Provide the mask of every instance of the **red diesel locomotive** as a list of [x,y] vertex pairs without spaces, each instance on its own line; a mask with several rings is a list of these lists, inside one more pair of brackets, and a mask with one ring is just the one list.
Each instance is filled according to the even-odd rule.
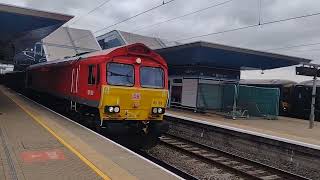
[[168,97],[168,68],[164,59],[159,55],[142,44],[134,44],[110,49],[81,55],[61,60],[51,61],[30,66],[26,71],[26,84],[27,88],[40,93],[48,94],[61,100],[61,106],[64,106],[65,110],[78,115],[81,120],[90,122],[99,130],[105,129],[110,130],[114,127],[121,125],[131,132],[140,133],[146,135],[159,136],[162,132],[167,130],[168,126],[162,121]]

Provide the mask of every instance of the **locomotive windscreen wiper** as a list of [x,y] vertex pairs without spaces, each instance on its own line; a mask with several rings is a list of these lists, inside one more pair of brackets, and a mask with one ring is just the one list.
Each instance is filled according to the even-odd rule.
[[123,74],[117,73],[110,71],[106,71],[109,73],[110,73],[111,76],[120,76],[129,77],[133,77],[131,74],[130,76],[128,72],[128,74]]
[[115,76],[126,77],[127,83],[128,81],[131,85],[133,83],[131,79],[129,79],[133,77],[134,76],[129,74],[130,72],[126,74],[122,74],[110,71],[107,71],[107,73],[110,73],[110,76]]

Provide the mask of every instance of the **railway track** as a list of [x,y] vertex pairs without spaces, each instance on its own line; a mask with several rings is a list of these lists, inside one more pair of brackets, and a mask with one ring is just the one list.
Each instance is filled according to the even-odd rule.
[[195,161],[194,166],[201,165],[201,163],[205,163],[214,165],[227,170],[234,174],[238,175],[247,179],[272,180],[285,179],[293,179],[302,180],[309,179],[304,177],[282,170],[257,162],[247,159],[231,154],[203,145],[171,135],[167,134],[160,137],[160,143],[161,143],[185,154],[186,154],[188,158],[193,157],[199,161]]
[[155,163],[164,168],[168,170],[185,179],[190,180],[198,180],[198,178],[185,171],[182,170],[175,166],[171,165],[170,164],[165,162],[158,158],[149,154],[144,151],[140,150],[132,150],[144,157]]
[[[220,167],[247,179],[262,179],[266,180],[283,179],[309,179],[304,177],[297,175],[256,162],[224,152],[219,150],[184,139],[171,135],[167,134],[160,137],[160,143],[170,147],[183,153],[193,157],[193,158],[197,159],[194,165],[196,165],[197,160]],[[185,171],[179,169],[179,167],[173,166],[160,160],[155,157],[151,156],[146,153],[138,152],[140,154],[150,160],[160,165],[186,179],[199,179]],[[201,168],[201,165],[198,167]]]

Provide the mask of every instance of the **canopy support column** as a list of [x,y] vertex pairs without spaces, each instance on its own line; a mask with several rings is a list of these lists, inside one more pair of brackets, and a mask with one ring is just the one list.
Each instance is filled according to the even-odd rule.
[[315,113],[314,115],[315,108],[316,92],[317,87],[316,86],[317,75],[315,75],[313,79],[312,95],[311,109],[310,113],[309,122],[309,127],[311,130],[314,126]]

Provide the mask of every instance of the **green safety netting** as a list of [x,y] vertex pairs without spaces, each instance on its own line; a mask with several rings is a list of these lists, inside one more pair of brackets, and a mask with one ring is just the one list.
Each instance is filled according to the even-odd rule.
[[239,92],[237,104],[238,107],[249,110],[248,111],[249,115],[254,116],[278,116],[279,114],[279,104],[280,90],[277,88],[269,88],[257,87],[240,85],[238,88]]
[[206,109],[218,110],[221,109],[222,103],[222,98],[221,100],[222,94],[221,87],[220,85],[212,84],[199,84],[198,86],[198,90],[197,107],[201,108]]
[[234,113],[237,112],[241,116],[252,116],[275,117],[279,115],[279,102],[280,90],[277,88],[266,88],[240,85],[236,84],[204,84],[200,83],[198,89],[197,108],[208,110],[212,110],[224,112],[230,112]]

